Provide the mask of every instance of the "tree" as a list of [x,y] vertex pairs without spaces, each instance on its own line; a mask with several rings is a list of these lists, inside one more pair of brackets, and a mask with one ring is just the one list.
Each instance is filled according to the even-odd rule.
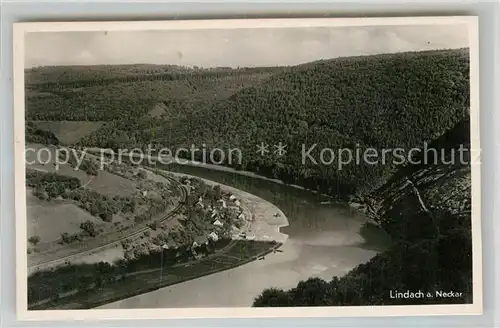
[[309,278],[308,280],[299,282],[297,286],[294,291],[294,298],[295,304],[314,306],[323,305],[327,304],[328,300],[328,292],[329,286],[327,282],[319,278]]
[[90,237],[94,237],[97,236],[98,232],[96,230],[95,223],[89,220],[85,221],[86,222],[81,223],[80,228],[87,233]]
[[40,241],[40,237],[38,236],[31,236],[33,237],[29,237],[28,241],[34,246],[36,246]]
[[146,172],[145,172],[141,170],[142,171],[139,171],[137,175],[139,178],[143,180],[147,178],[147,176]]
[[69,233],[65,232],[63,233],[61,233],[61,239],[63,243],[69,243],[71,242],[70,238]]
[[157,230],[158,226],[158,222],[156,221],[149,223],[147,226],[151,229],[155,231]]
[[113,213],[109,211],[106,211],[101,213],[100,212],[99,216],[103,221],[107,222],[111,222],[113,217]]
[[217,200],[221,198],[222,197],[222,193],[220,185],[216,185],[213,187],[214,197]]
[[126,239],[122,241],[121,240],[121,245],[124,250],[126,250],[130,247],[131,243],[130,240]]
[[290,306],[290,299],[287,292],[281,289],[275,288],[271,288],[263,291],[255,300],[253,306],[256,307],[279,307]]

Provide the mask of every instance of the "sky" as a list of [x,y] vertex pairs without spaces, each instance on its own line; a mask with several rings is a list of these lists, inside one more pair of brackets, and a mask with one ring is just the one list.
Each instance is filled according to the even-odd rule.
[[25,41],[25,68],[40,66],[63,65],[132,64],[139,63],[210,67],[224,66],[229,67],[238,67],[295,65],[312,61],[337,57],[424,50],[468,47],[468,38],[467,25],[414,25],[408,26],[339,27],[242,29],[162,31],[38,32],[27,33]]

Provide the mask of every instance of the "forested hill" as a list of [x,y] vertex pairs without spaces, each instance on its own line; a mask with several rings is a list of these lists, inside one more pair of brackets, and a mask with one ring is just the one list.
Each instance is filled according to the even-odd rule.
[[[38,88],[33,85],[27,102],[28,118],[35,120],[81,120],[108,121],[102,127],[80,141],[80,145],[119,148],[129,148],[154,143],[174,148],[207,145],[206,147],[239,148],[243,150],[242,164],[232,166],[340,196],[363,192],[383,183],[395,169],[389,157],[377,165],[351,162],[339,171],[336,158],[325,166],[306,159],[303,166],[302,147],[306,150],[316,144],[310,155],[319,162],[319,150],[326,147],[333,150],[336,156],[340,148],[360,149],[361,155],[367,147],[379,149],[401,147],[406,149],[423,146],[424,142],[435,139],[468,114],[469,94],[469,73],[468,50],[460,49],[369,56],[324,60],[288,68],[241,69],[210,72],[177,72],[173,75],[156,74],[153,78],[90,85],[72,86],[44,84]],[[272,153],[273,145],[280,142],[287,145],[285,156],[279,157]],[[266,156],[256,155],[256,146],[261,143],[269,144],[271,152]],[[154,108],[162,108],[162,114],[153,117],[147,113]]]
[[[213,108],[213,115],[206,111],[202,126],[190,126],[192,135],[201,135],[208,144],[223,141],[230,144],[248,145],[249,155],[259,141],[271,144],[281,141],[287,144],[289,152],[282,162],[281,168],[276,172],[276,157],[256,164],[246,161],[252,170],[270,166],[278,177],[299,184],[323,185],[327,192],[336,192],[375,182],[385,171],[354,164],[339,170],[336,164],[317,167],[313,165],[303,166],[301,152],[303,143],[308,150],[310,145],[317,144],[316,149],[329,148],[336,150],[341,148],[372,147],[379,149],[401,147],[406,149],[423,146],[423,142],[432,140],[451,127],[468,113],[469,95],[468,59],[462,52],[446,51],[444,52],[412,53],[363,57],[325,61],[301,67],[286,73],[274,76],[263,83],[240,91],[221,104]],[[300,181],[302,177],[312,177],[311,182]],[[319,158],[319,152],[315,151],[312,157]]]
[[[464,152],[464,161],[460,161],[459,148],[470,149],[469,120],[465,118],[444,135],[433,142],[432,147],[439,150],[439,155],[422,164],[410,165],[402,169],[387,183],[373,192],[363,201],[367,214],[392,236],[393,243],[388,250],[377,255],[368,262],[360,265],[342,277],[334,277],[329,281],[313,278],[300,282],[296,287],[286,291],[273,288],[265,290],[254,302],[254,306],[326,306],[349,305],[390,305],[472,303],[472,246],[471,223],[471,159],[469,151]],[[424,298],[394,298],[394,292],[424,292]],[[452,297],[440,297],[440,292],[456,292]]]
[[117,83],[148,81],[162,81],[189,80],[199,78],[216,78],[225,77],[233,75],[248,75],[260,73],[267,73],[280,72],[287,68],[281,67],[245,67],[241,68],[219,67],[209,68],[172,65],[136,64],[129,65],[99,65],[77,66],[44,66],[31,68],[25,70],[25,84],[28,89],[39,90],[54,91],[52,89],[89,87],[97,85],[105,85]]
[[[244,149],[243,164],[236,167],[337,195],[346,195],[362,191],[365,186],[379,185],[395,169],[391,165],[351,164],[338,169],[337,160],[327,165],[317,165],[308,159],[303,166],[302,147],[308,148],[318,144],[310,154],[319,162],[319,150],[326,147],[336,151],[341,148],[360,149],[362,154],[367,147],[379,149],[401,147],[407,149],[415,147],[423,147],[423,143],[439,136],[468,114],[469,94],[469,72],[468,51],[461,49],[332,59],[301,65],[271,76],[259,83],[251,85],[223,99],[196,110],[187,107],[164,122],[121,122],[105,128],[86,139],[84,143],[102,146],[116,146],[112,138],[125,134],[131,128],[136,131],[132,139],[139,144],[152,141],[174,147],[205,144],[212,147],[238,147]],[[287,155],[279,158],[271,153],[264,157],[255,153],[256,145],[262,142],[271,145],[281,142],[287,145]],[[144,132],[154,130],[154,136],[146,136]]]
[[[151,127],[147,119],[159,103],[166,109],[152,116],[161,116],[182,115],[186,112],[206,109],[215,101],[225,99],[235,92],[259,82],[278,72],[288,69],[283,67],[241,68],[237,69],[223,68],[204,69],[162,65],[103,65],[99,66],[54,66],[33,68],[25,71],[27,119],[35,121],[120,121],[129,119],[139,124]],[[141,141],[147,139],[147,133],[140,137]]]

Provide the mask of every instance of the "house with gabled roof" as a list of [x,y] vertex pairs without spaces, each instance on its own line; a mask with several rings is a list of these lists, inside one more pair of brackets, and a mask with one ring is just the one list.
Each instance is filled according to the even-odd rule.
[[192,248],[195,248],[201,246],[205,244],[208,244],[208,240],[207,237],[203,236],[199,236],[195,238],[192,245]]
[[208,236],[208,238],[216,242],[217,241],[219,240],[219,237],[216,232],[211,232]]
[[225,208],[227,208],[227,205],[225,200],[224,199],[220,199],[217,201],[222,203],[222,207]]

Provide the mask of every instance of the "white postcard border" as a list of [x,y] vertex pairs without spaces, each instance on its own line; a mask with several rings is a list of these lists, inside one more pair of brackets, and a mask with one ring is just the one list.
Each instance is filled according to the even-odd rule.
[[127,309],[51,310],[35,311],[27,309],[27,268],[25,174],[25,134],[24,73],[25,64],[24,39],[25,33],[69,31],[119,31],[168,30],[258,28],[338,27],[359,26],[435,25],[456,24],[466,24],[469,28],[471,123],[471,149],[480,151],[479,134],[479,51],[478,16],[435,16],[426,17],[329,18],[285,19],[228,19],[206,20],[165,21],[61,22],[26,22],[14,24],[13,44],[14,52],[13,62],[14,104],[14,136],[16,243],[16,306],[18,320],[89,320],[101,319],[105,320],[148,319],[226,318],[264,318],[279,317],[283,318],[314,317],[362,317],[407,316],[464,315],[481,315],[483,308],[482,247],[481,240],[481,173],[479,164],[472,165],[472,231],[473,265],[473,304],[387,306],[363,306],[264,308],[203,308]]

